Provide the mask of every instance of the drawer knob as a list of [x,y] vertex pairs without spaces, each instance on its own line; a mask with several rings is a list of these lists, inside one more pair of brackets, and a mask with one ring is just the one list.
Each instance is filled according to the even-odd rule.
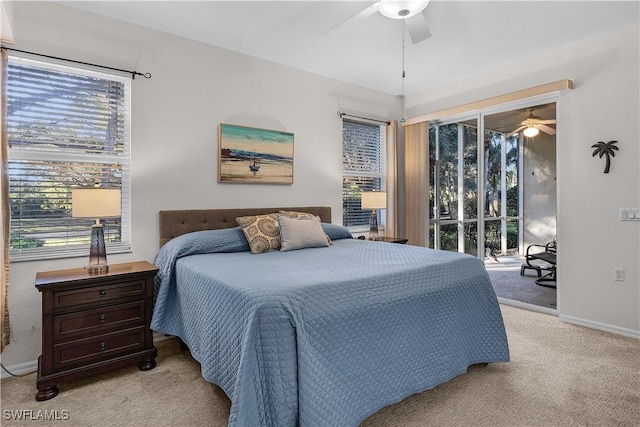
[[100,345],[100,349],[101,351],[105,350],[106,344],[105,342],[101,342]]
[[99,293],[100,296],[105,296],[106,294],[106,290],[100,290]]
[[104,323],[106,319],[106,315],[105,314],[101,314],[99,319],[101,323]]

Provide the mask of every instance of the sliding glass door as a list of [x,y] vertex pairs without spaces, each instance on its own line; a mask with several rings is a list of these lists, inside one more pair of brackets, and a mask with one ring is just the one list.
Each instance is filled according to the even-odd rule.
[[484,210],[483,214],[485,243],[485,255],[515,253],[519,252],[521,236],[520,232],[522,219],[520,201],[521,188],[520,183],[520,161],[521,155],[519,134],[511,135],[484,127]]
[[557,234],[556,227],[556,104],[553,97],[538,97],[435,120],[430,116],[428,134],[429,226],[427,238],[429,247],[444,250],[467,253],[484,260],[497,296],[504,299],[552,309],[556,308],[556,294],[553,288],[537,286],[535,274],[520,275],[526,249],[530,244],[544,244],[553,240]]
[[430,210],[429,226],[429,246],[433,248],[467,253],[477,255],[478,245],[477,237],[478,207],[478,182],[477,141],[478,129],[475,120],[463,122],[457,122],[433,126],[429,128],[430,182],[429,206]]
[[520,251],[521,245],[521,231],[522,218],[520,177],[521,173],[521,161],[520,136],[489,129],[483,125],[488,122],[483,115],[479,114],[475,117],[443,123],[431,123],[429,131],[429,176],[430,184],[429,205],[430,209],[428,247],[445,250],[462,252],[482,257]]

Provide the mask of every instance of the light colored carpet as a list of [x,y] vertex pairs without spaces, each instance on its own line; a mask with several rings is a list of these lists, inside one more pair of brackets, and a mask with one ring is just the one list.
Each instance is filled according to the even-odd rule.
[[[510,347],[512,362],[471,368],[469,372],[431,390],[413,395],[399,403],[385,407],[363,422],[362,427],[410,426],[637,426],[640,422],[640,341],[562,323],[554,317],[502,305]],[[1,392],[2,426],[46,425],[85,426],[226,426],[230,404],[221,389],[204,381],[200,376],[199,365],[185,352],[180,352],[175,339],[157,343],[159,353],[158,366],[151,371],[141,372],[134,366],[72,383],[60,383],[60,395],[46,402],[35,402],[35,374],[3,380]],[[68,411],[68,421],[17,421],[8,419],[10,411],[31,410],[34,416],[41,410]]]

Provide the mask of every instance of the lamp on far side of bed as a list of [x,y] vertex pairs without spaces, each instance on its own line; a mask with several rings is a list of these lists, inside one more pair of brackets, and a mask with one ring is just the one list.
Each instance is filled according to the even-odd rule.
[[386,192],[370,191],[361,193],[361,208],[364,210],[371,210],[370,230],[369,235],[369,239],[374,240],[378,238],[378,229],[377,214],[376,210],[386,208]]
[[90,218],[96,220],[92,227],[90,248],[89,263],[85,268],[90,274],[100,274],[108,272],[107,258],[104,235],[104,227],[100,222],[100,218],[116,218],[121,216],[121,192],[120,188],[107,187],[85,187],[72,189],[72,217],[77,218]]

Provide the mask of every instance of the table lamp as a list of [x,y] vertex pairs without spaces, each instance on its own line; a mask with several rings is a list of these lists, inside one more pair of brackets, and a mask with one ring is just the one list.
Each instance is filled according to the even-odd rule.
[[85,187],[72,189],[72,217],[77,218],[87,218],[96,219],[92,227],[89,260],[89,264],[84,268],[91,274],[99,274],[108,272],[107,256],[106,252],[103,226],[100,222],[100,218],[116,218],[121,216],[121,188],[98,187]]
[[371,215],[370,226],[369,239],[374,240],[378,238],[378,226],[376,209],[386,209],[386,192],[369,191],[361,193],[361,209],[371,209]]

